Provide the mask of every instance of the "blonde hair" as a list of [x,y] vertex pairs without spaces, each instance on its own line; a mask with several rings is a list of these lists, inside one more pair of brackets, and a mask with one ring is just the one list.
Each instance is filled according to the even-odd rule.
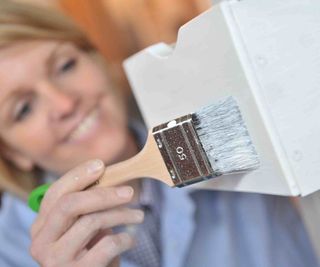
[[80,48],[86,50],[94,49],[92,45],[89,41],[84,33],[78,29],[72,21],[62,14],[54,10],[28,4],[17,3],[9,1],[1,0],[0,3],[0,47],[21,41],[34,40],[47,40],[49,39],[54,40],[67,41],[71,42]]
[[[20,42],[35,40],[54,40],[68,42],[72,43],[81,49],[87,51],[95,50],[85,34],[77,28],[73,22],[59,12],[28,4],[17,3],[9,1],[0,0],[0,48],[8,46]],[[0,191],[8,191],[26,200],[27,193],[37,184],[37,179],[35,173],[23,173],[17,169],[1,155],[4,148],[0,143]]]

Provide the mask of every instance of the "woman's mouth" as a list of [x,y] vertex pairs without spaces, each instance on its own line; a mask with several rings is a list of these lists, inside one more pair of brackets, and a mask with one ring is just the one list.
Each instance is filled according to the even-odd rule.
[[91,133],[96,127],[98,123],[98,109],[95,109],[92,111],[86,116],[81,120],[77,127],[73,130],[69,136],[68,141],[70,141],[72,142],[81,140],[85,138],[89,135],[91,134]]

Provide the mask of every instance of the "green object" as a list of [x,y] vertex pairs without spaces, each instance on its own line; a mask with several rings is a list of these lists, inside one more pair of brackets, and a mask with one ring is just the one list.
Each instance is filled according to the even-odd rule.
[[28,200],[28,204],[31,209],[36,212],[38,212],[40,208],[41,202],[46,192],[50,186],[52,184],[44,184],[34,189],[30,194]]

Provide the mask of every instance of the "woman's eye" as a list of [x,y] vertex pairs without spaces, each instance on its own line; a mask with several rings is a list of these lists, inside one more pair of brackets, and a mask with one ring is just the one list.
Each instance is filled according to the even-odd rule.
[[15,114],[14,119],[18,122],[23,120],[30,114],[32,110],[32,106],[30,102],[22,102],[24,103],[20,104]]
[[68,60],[60,67],[59,72],[66,72],[72,69],[76,66],[77,60],[75,58],[71,58]]

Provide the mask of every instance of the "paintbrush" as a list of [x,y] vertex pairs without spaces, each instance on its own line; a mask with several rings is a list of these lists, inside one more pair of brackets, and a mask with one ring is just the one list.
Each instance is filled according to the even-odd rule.
[[[147,140],[143,149],[135,156],[127,160],[107,167],[102,177],[89,187],[102,186],[113,186],[124,183],[137,178],[147,177],[159,180],[172,187],[181,187],[215,177],[232,173],[245,172],[258,168],[259,164],[259,158],[251,139],[237,103],[233,97],[228,97],[217,102],[202,108],[196,112],[186,115],[162,124],[155,127],[149,131]],[[35,210],[34,204],[30,204],[36,202],[40,205],[41,200],[48,186],[44,186],[43,189],[36,189],[33,198],[32,193],[29,199],[29,205]]]

